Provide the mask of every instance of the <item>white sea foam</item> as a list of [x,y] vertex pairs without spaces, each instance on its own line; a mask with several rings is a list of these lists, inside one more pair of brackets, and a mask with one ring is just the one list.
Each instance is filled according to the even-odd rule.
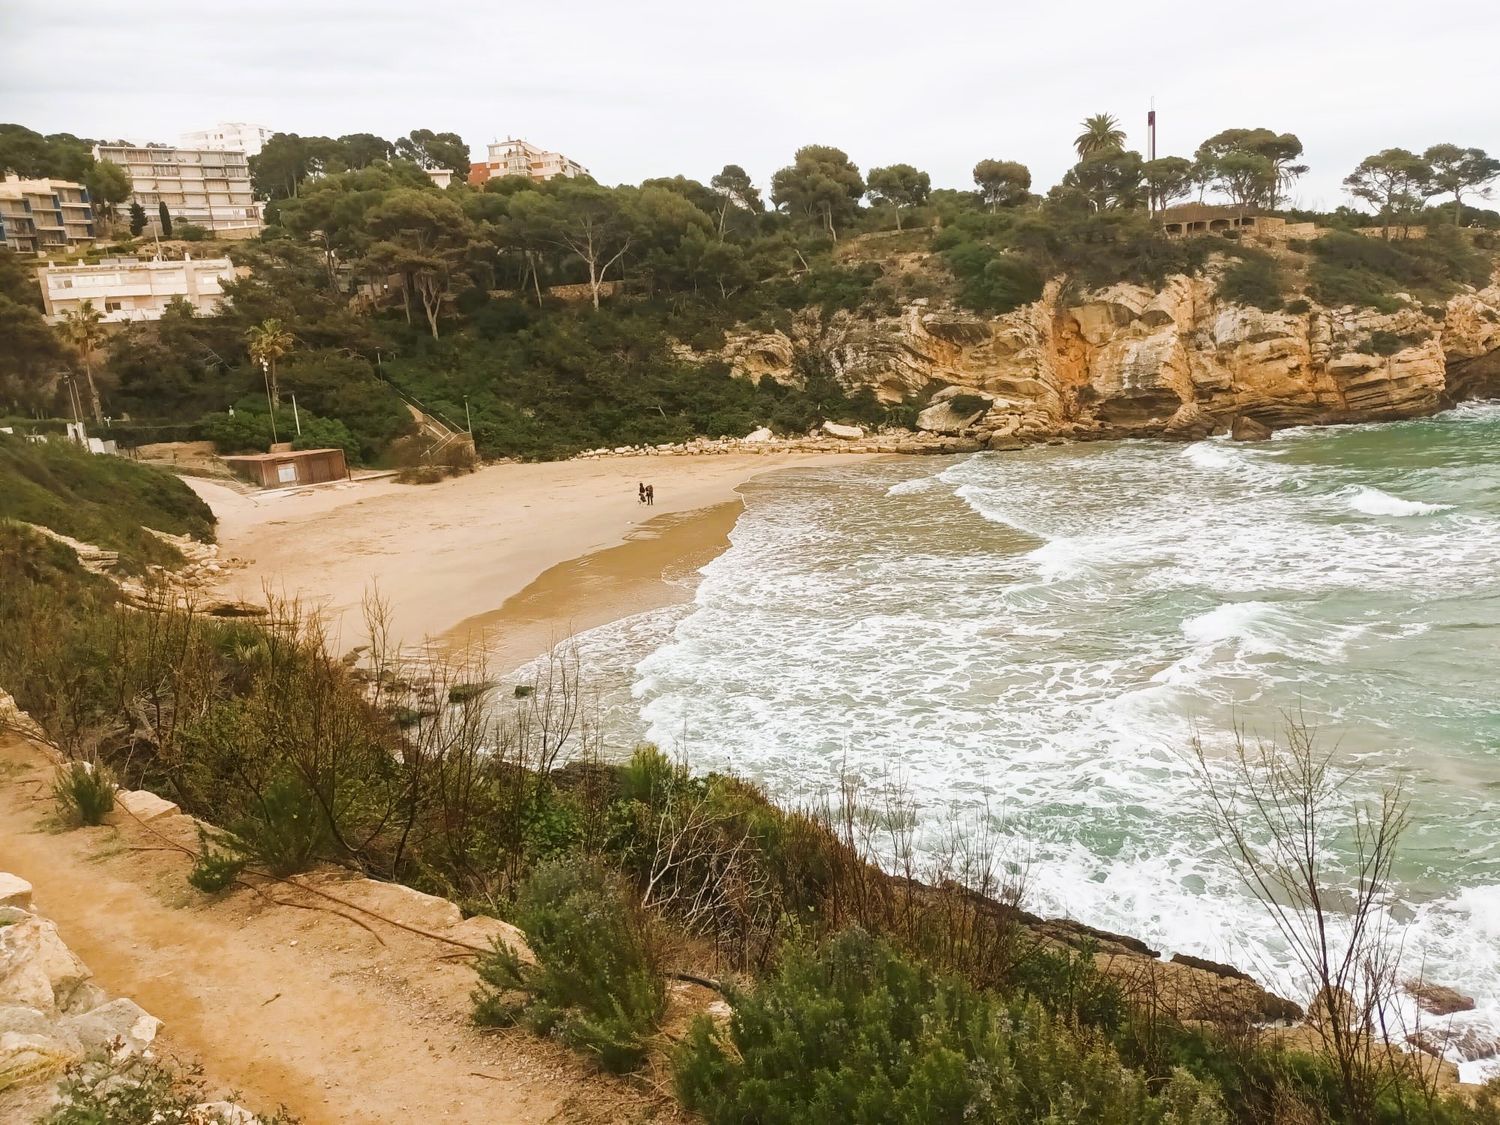
[[928,491],[938,486],[940,480],[935,476],[928,477],[917,477],[898,482],[890,486],[886,492],[886,496],[896,496],[916,494]]
[[1211,441],[1203,441],[1190,444],[1183,449],[1182,456],[1200,469],[1232,469],[1242,467],[1242,463],[1235,454],[1219,443]]
[[1347,502],[1352,509],[1368,515],[1398,517],[1434,514],[1452,509],[1452,505],[1406,500],[1369,486],[1356,486]]
[[1254,642],[1259,640],[1252,626],[1273,611],[1273,607],[1266,602],[1250,601],[1223,604],[1210,611],[1188,618],[1182,623],[1182,632],[1189,641],[1198,644],[1212,644],[1232,638]]

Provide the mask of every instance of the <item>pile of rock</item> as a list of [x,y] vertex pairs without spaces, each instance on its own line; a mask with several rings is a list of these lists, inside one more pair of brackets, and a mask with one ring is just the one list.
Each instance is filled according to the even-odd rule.
[[0,1090],[53,1080],[68,1066],[94,1050],[107,1049],[119,1056],[147,1053],[162,1023],[128,999],[106,1000],[104,992],[91,981],[91,972],[58,936],[55,924],[33,911],[31,885],[14,874],[0,873]]
[[994,430],[972,427],[954,433],[926,432],[887,428],[871,431],[855,426],[825,422],[820,428],[805,435],[779,438],[768,429],[759,429],[742,438],[695,439],[687,442],[594,449],[578,454],[577,459],[654,456],[694,456],[740,454],[761,455],[781,452],[931,455],[974,452],[986,449],[1022,449],[1027,441],[1017,436],[1014,429]]

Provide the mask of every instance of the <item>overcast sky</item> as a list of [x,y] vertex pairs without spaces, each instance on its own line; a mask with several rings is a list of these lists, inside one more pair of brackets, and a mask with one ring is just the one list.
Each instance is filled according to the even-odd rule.
[[1330,207],[1345,201],[1339,181],[1361,157],[1390,145],[1419,149],[1442,140],[1500,151],[1500,4],[1490,0],[1429,0],[1419,5],[1383,0],[1271,0],[1231,6],[1205,1],[1030,3],[1005,0],[685,2],[681,0],[265,0],[250,4],[205,0],[146,0],[104,7],[44,0],[0,0],[0,118],[47,132],[164,140],[229,119],[305,134],[376,133],[393,138],[417,127],[458,131],[480,157],[487,142],[513,134],[566,153],[607,184],[680,173],[705,180],[727,162],[741,163],[761,185],[803,143],[836,144],[863,169],[903,160],[930,172],[935,186],[968,187],[975,160],[990,156],[1026,162],[1042,191],[1066,169],[1079,121],[1090,112],[1114,112],[1144,152],[1146,109],[1154,96],[1160,116],[1159,154],[1189,154],[1201,139],[1227,126],[1265,126],[1300,135],[1312,170],[1296,194],[1301,205]]

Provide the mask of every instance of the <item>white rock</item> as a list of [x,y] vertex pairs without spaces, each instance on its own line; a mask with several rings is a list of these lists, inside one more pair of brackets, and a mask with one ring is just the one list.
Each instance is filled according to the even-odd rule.
[[746,443],[761,443],[773,441],[774,436],[771,430],[766,427],[761,427],[753,431],[740,440]]
[[76,1037],[88,1049],[107,1045],[118,1041],[125,1052],[138,1055],[153,1043],[163,1022],[151,1015],[127,998],[120,998],[89,1011],[68,1017],[60,1025]]
[[193,1107],[194,1120],[200,1125],[258,1125],[260,1119],[248,1110],[231,1102],[223,1102],[201,1103]]
[[0,1004],[19,1005],[45,1011],[69,1008],[75,994],[87,983],[91,973],[57,936],[55,924],[48,920],[32,916],[23,921],[0,928]]
[[29,882],[11,873],[0,872],[0,906],[16,907],[25,910],[31,909],[33,889]]
[[116,823],[138,821],[143,823],[178,814],[180,810],[177,805],[145,790],[119,790],[115,796],[115,810],[112,814]]
[[859,426],[851,426],[825,421],[821,428],[824,433],[842,440],[858,440],[864,437],[864,432]]

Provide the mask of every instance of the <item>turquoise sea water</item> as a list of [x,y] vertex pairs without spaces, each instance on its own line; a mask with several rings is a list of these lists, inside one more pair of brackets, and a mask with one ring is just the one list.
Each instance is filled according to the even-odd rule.
[[1161,948],[1239,964],[1298,1000],[1306,990],[1267,917],[1238,883],[1214,840],[1189,747],[1197,736],[1214,756],[1229,748],[1236,728],[1273,738],[1295,712],[1357,773],[1351,799],[1401,780],[1413,802],[1392,907],[1410,964],[1479,1000],[1457,1023],[1500,1028],[1500,414],[1500,404],[1471,404],[1427,421],[1285,432],[1266,444],[1127,442],[933,460],[905,459],[780,473],[751,483],[730,550],[705,568],[691,604],[619,622],[581,638],[617,745],[642,737],[686,750],[695,765],[743,772],[789,802],[817,798],[845,768],[907,785],[933,832],[957,815],[991,817],[1008,838],[1008,853],[1028,866],[1031,908],[1139,936]]

